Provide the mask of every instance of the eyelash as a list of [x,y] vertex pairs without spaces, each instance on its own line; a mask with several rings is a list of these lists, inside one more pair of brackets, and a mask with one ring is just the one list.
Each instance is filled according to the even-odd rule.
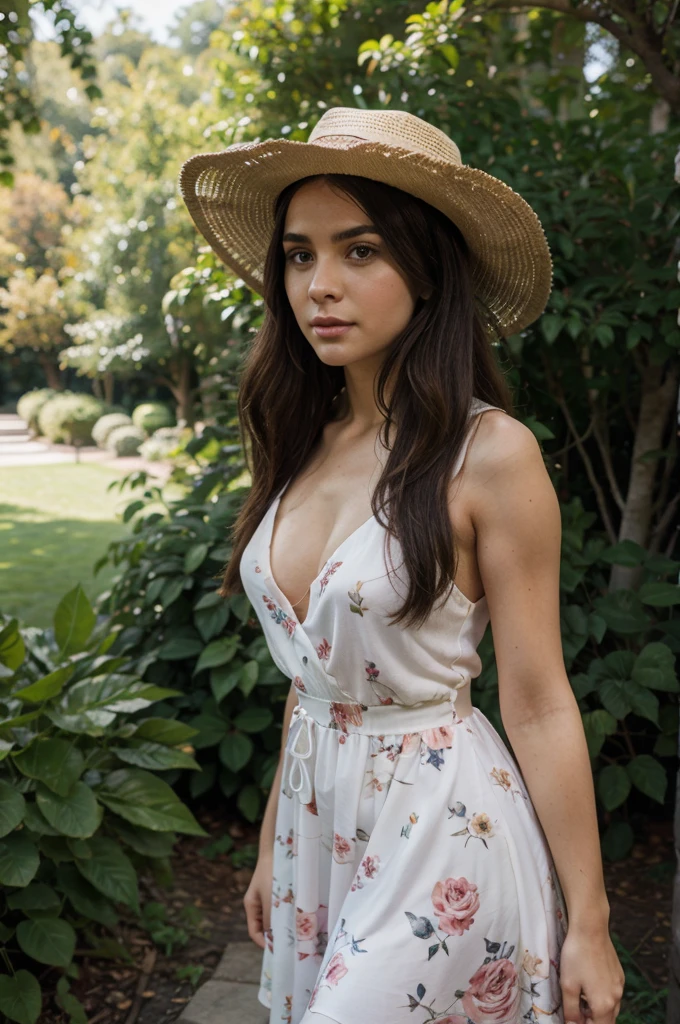
[[[351,247],[350,252],[360,248],[369,250],[370,255],[364,259],[360,259],[359,262],[368,262],[371,255],[377,254],[378,250],[365,243],[359,243]],[[308,252],[308,250],[295,250],[285,255],[286,262],[293,262],[294,257],[304,252]],[[297,264],[295,265],[303,266],[307,264]]]

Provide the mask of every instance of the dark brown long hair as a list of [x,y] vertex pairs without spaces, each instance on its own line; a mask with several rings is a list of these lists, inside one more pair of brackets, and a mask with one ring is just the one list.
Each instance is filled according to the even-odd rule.
[[[279,490],[302,469],[328,421],[333,419],[344,380],[344,369],[323,364],[297,324],[284,287],[285,254],[282,241],[287,210],[292,197],[305,182],[321,179],[353,200],[376,227],[394,261],[418,292],[431,292],[429,299],[418,298],[411,320],[394,339],[376,378],[373,395],[385,419],[378,436],[389,454],[372,496],[372,512],[401,545],[408,585],[405,601],[391,620],[420,626],[437,600],[450,594],[458,561],[448,507],[450,477],[466,433],[467,415],[473,396],[512,413],[512,395],[494,355],[493,343],[500,343],[500,330],[490,310],[482,307],[472,288],[467,243],[452,221],[425,201],[387,184],[359,176],[328,174],[308,177],[290,184],[277,198],[274,229],[264,271],[265,319],[246,357],[238,398],[240,430],[253,484],[232,528],[232,555],[223,572],[220,594],[226,597],[243,589],[238,568],[243,551]],[[383,522],[378,515],[389,500],[389,522]],[[389,442],[390,427],[398,426],[393,446]],[[386,385],[394,380],[389,402],[385,398]]]

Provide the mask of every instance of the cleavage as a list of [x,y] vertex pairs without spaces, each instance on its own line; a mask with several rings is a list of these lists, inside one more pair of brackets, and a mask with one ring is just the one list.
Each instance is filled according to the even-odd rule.
[[[270,573],[277,588],[292,607],[300,626],[307,619],[313,589],[327,564],[337,553],[341,556],[348,542],[374,517],[368,499],[362,510],[355,507],[351,518],[339,517],[331,528],[318,526],[313,523],[327,523],[337,509],[337,499],[331,494],[320,502],[318,494],[314,499],[293,499],[292,507],[286,512],[278,501],[275,511],[270,540]],[[327,552],[327,557],[319,564],[321,557]]]

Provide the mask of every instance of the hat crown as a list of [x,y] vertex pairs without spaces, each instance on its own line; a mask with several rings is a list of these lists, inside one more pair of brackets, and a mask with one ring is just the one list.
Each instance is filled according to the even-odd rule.
[[345,141],[351,138],[363,142],[374,142],[409,150],[458,166],[463,165],[459,148],[444,132],[420,118],[404,110],[376,110],[342,107],[334,107],[327,110],[319,120],[308,137],[308,143],[333,147],[334,140]]

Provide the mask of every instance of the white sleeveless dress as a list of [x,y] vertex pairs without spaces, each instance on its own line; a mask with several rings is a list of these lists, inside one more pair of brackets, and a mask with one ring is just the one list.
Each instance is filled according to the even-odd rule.
[[[471,680],[482,671],[477,648],[490,619],[485,596],[473,604],[456,587],[419,629],[388,624],[386,613],[399,607],[405,593],[398,541],[389,541],[395,571],[390,582],[384,550],[385,530],[372,516],[338,546],[312,585],[304,625],[272,577],[269,554],[274,519],[283,488],[270,506],[243,553],[239,569],[245,590],[260,620],[274,662],[299,691],[287,740],[275,832],[271,926],[264,955],[258,999],[270,1009],[270,1024],[299,1024],[307,1010],[341,1024],[521,1024],[564,1024],[558,960],[567,925],[566,907],[548,845],[516,761],[489,720],[470,701]],[[475,399],[470,411],[470,427],[453,476],[461,469],[475,414],[494,407]]]

